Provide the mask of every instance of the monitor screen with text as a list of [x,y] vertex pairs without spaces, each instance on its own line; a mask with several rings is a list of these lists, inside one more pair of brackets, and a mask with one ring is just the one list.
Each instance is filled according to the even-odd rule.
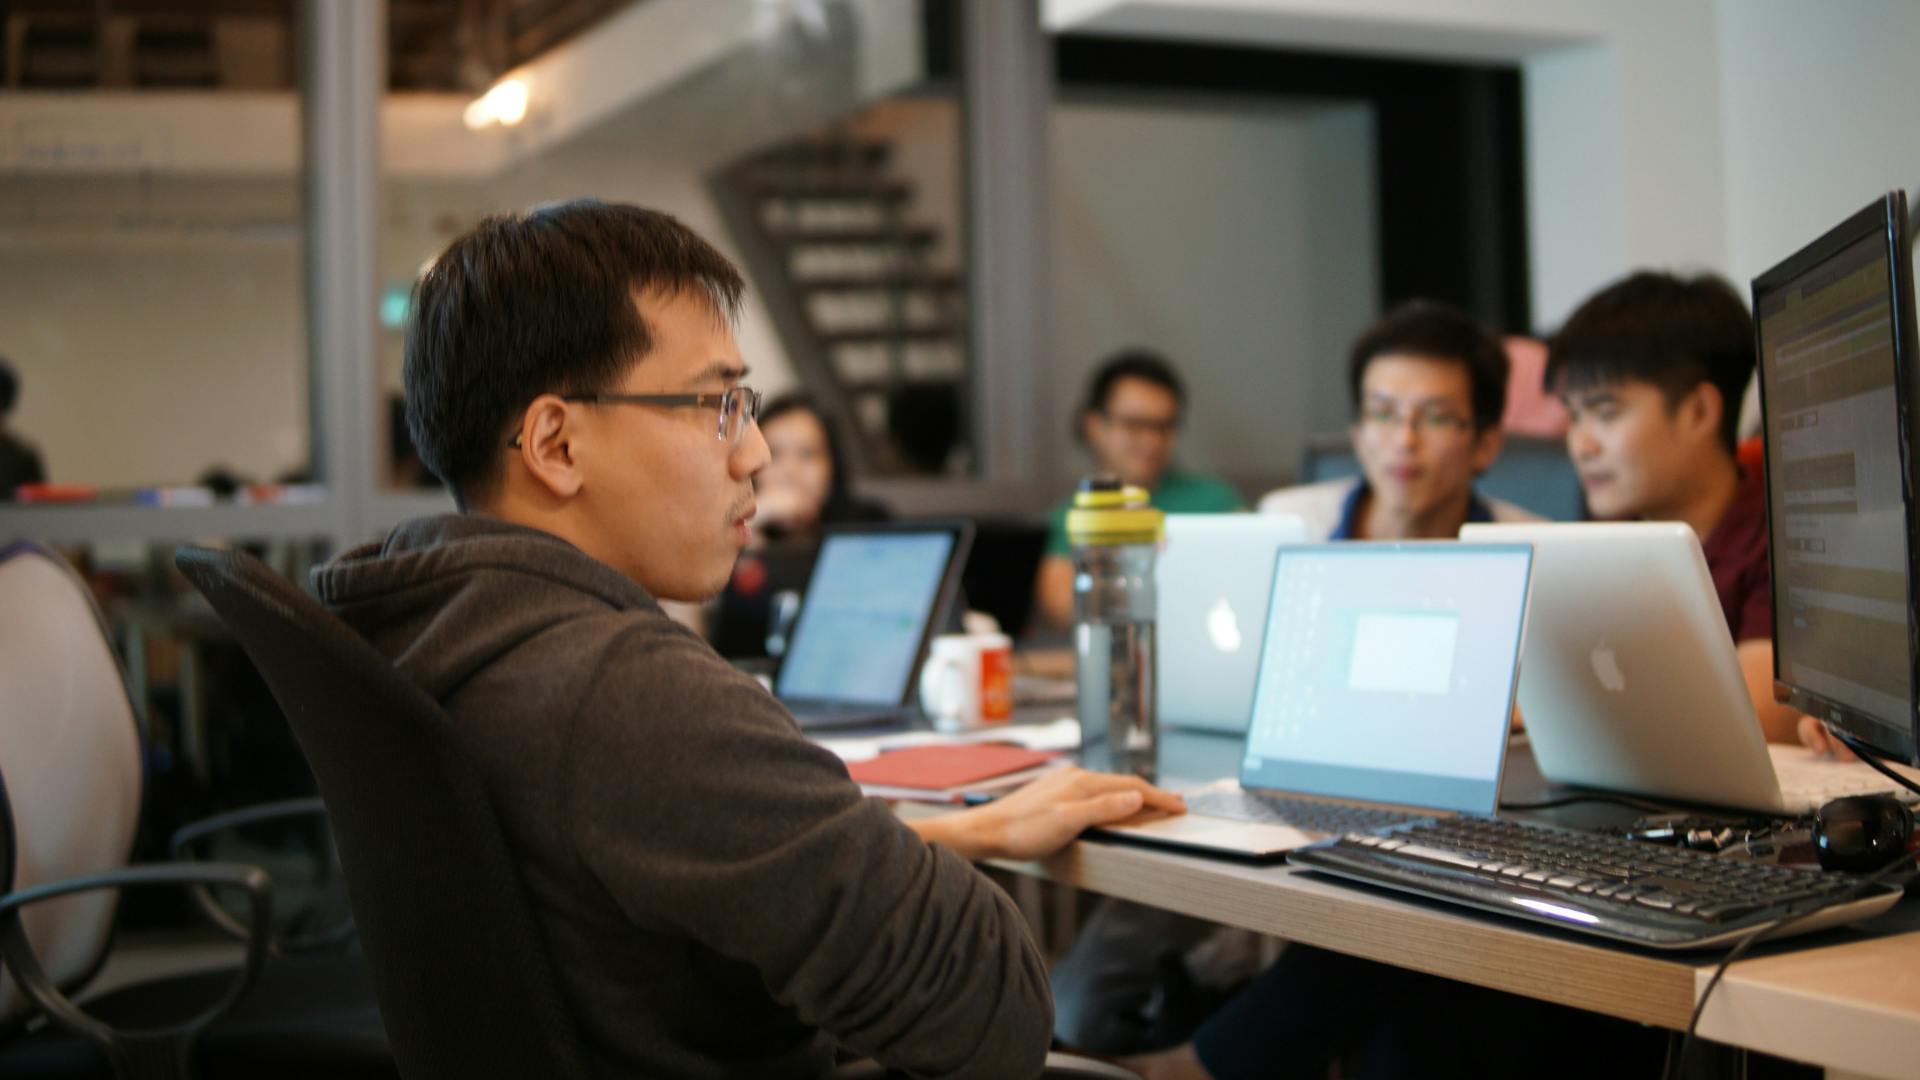
[[1908,726],[1912,691],[1908,601],[1910,556],[1903,484],[1895,321],[1897,315],[1887,237],[1881,232],[1860,237],[1773,287],[1755,290],[1756,323],[1765,394],[1770,516],[1774,565],[1776,664],[1780,679],[1894,730]]

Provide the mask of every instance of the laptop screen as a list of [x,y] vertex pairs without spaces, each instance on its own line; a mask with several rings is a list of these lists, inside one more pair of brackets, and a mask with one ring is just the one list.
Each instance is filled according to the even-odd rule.
[[776,684],[777,695],[788,700],[884,706],[902,703],[954,551],[955,531],[830,533],[823,542]]
[[1241,776],[1242,785],[1460,811],[1494,811],[1514,690],[1531,558],[1530,546],[1442,544],[1346,544],[1283,549],[1279,555]]

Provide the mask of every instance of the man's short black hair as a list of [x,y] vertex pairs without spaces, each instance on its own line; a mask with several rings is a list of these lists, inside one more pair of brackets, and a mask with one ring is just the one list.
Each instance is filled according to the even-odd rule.
[[4,418],[10,414],[18,398],[19,384],[18,378],[9,361],[4,357],[0,357],[0,418]]
[[1159,353],[1144,348],[1128,348],[1112,354],[1101,363],[1090,380],[1082,414],[1104,413],[1111,400],[1116,385],[1124,378],[1145,380],[1166,390],[1174,397],[1177,409],[1184,409],[1185,391],[1183,384],[1170,362]]
[[735,265],[670,215],[635,206],[579,200],[488,218],[449,245],[414,286],[404,365],[407,427],[425,465],[452,489],[462,506],[497,483],[513,427],[528,404],[541,393],[595,393],[610,389],[652,348],[652,335],[636,303],[636,293],[697,293],[711,302],[717,318],[735,318],[744,283]]
[[1505,410],[1509,370],[1508,356],[1498,338],[1470,315],[1442,303],[1417,299],[1401,303],[1360,334],[1351,348],[1348,370],[1351,400],[1356,418],[1362,406],[1362,390],[1366,370],[1375,359],[1391,354],[1458,363],[1467,370],[1473,425],[1477,433],[1498,426]]
[[1719,389],[1723,404],[1722,439],[1730,451],[1736,444],[1740,408],[1755,367],[1754,334],[1746,303],[1728,281],[1712,273],[1685,278],[1668,273],[1639,271],[1609,286],[1585,301],[1550,340],[1544,383],[1553,393],[1573,393],[1630,379],[1650,383],[1661,389],[1670,407],[1704,381]]

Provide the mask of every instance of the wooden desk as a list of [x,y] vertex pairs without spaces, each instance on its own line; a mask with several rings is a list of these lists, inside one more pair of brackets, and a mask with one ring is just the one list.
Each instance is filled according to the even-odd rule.
[[[1086,840],[1047,860],[1000,863],[1009,870],[1191,916],[1449,978],[1681,1031],[1722,953],[1665,954],[1603,944],[1546,928],[1358,888],[1281,866],[1254,866],[1109,841]],[[1871,923],[1769,946],[1731,968],[1702,1018],[1700,1034],[1707,1039],[1873,1077],[1920,1077],[1920,905],[1910,901]],[[1163,749],[1164,775],[1198,778],[1231,770],[1239,740],[1189,734],[1170,738]],[[1510,769],[1521,787],[1529,784],[1530,757]],[[938,813],[934,808],[912,807],[904,813]]]
[[[1716,1041],[1875,1077],[1920,1077],[1920,927],[1920,913],[1897,910],[1879,924],[1898,919],[1906,931],[1807,948],[1787,949],[1731,966],[1702,1016],[1700,1034]],[[1703,990],[1712,971],[1710,966],[1696,971],[1696,987]],[[1920,904],[1910,899],[1903,906],[1911,910]]]

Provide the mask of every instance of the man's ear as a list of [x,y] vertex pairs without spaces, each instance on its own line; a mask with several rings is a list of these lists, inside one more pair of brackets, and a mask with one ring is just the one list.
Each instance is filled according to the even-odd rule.
[[1097,446],[1095,434],[1095,425],[1103,419],[1097,411],[1089,409],[1084,411],[1080,414],[1078,432],[1081,445],[1091,450]]
[[575,416],[562,398],[553,394],[543,394],[532,402],[523,414],[518,435],[518,462],[533,479],[556,498],[567,499],[578,493],[584,480],[576,452],[575,440],[580,436],[580,429],[573,421]]
[[1718,387],[1703,380],[1683,397],[1674,411],[1677,422],[1687,434],[1714,441],[1719,441],[1726,403]]
[[1492,466],[1504,444],[1504,430],[1496,424],[1477,431],[1473,434],[1472,461],[1473,472],[1476,477],[1484,473]]

